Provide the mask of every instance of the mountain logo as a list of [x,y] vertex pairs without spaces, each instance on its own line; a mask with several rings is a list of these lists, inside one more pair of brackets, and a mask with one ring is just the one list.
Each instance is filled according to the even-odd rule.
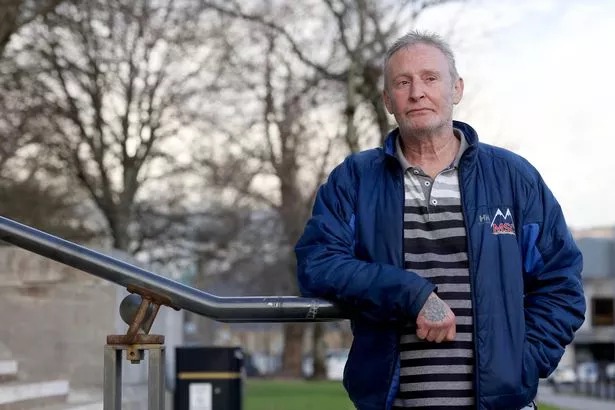
[[501,234],[515,235],[515,227],[512,215],[510,209],[506,207],[506,211],[504,212],[498,208],[492,221],[491,224],[492,233],[495,235],[503,235]]

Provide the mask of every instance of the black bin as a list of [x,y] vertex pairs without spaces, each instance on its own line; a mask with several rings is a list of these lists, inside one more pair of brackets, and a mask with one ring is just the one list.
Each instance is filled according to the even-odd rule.
[[174,398],[174,410],[242,410],[243,387],[242,383],[243,354],[241,348],[237,347],[177,347],[175,360],[176,368],[176,380]]

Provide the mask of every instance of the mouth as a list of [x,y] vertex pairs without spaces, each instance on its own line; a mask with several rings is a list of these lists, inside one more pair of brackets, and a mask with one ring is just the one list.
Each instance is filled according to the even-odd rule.
[[411,115],[429,113],[427,112],[431,112],[431,110],[426,108],[422,108],[418,109],[413,109],[408,111],[407,114]]

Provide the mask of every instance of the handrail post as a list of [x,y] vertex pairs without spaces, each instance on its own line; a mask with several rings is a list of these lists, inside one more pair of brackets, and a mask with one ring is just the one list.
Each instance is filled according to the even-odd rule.
[[138,308],[134,309],[130,302],[132,295],[128,296],[120,305],[120,315],[127,323],[129,327],[125,335],[108,335],[105,347],[104,376],[104,391],[103,404],[104,410],[121,410],[122,382],[122,352],[126,351],[126,359],[132,363],[140,363],[146,351],[148,355],[148,410],[164,410],[165,400],[165,356],[164,335],[148,335],[161,304],[168,304],[165,298],[143,289],[136,287],[129,287],[128,291],[140,294],[141,298]]
[[106,345],[104,352],[104,372],[103,395],[103,410],[121,410],[122,386],[122,350],[118,350],[111,345]]
[[127,358],[132,363],[139,363],[143,358],[145,351],[147,351],[148,357],[148,410],[164,410],[165,404],[165,376],[164,372],[165,366],[165,348],[164,343],[153,343],[151,344],[134,344],[130,345],[114,344],[107,344],[105,348],[104,371],[104,382],[103,405],[103,410],[121,410],[122,406],[122,354],[125,350]]
[[164,410],[165,404],[165,349],[163,344],[158,348],[150,348],[148,354],[148,409],[157,410]]

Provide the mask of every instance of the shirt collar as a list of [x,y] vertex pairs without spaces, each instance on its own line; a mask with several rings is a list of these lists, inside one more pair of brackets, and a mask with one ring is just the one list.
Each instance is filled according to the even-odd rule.
[[[459,163],[462,156],[465,151],[469,146],[469,144],[466,139],[462,131],[458,128],[454,128],[453,131],[454,135],[460,140],[460,144],[458,152],[450,166],[456,168],[458,168]],[[408,161],[403,153],[401,145],[401,136],[402,135],[398,134],[395,140],[396,150],[395,154],[401,166],[404,171],[410,168],[417,168]]]

